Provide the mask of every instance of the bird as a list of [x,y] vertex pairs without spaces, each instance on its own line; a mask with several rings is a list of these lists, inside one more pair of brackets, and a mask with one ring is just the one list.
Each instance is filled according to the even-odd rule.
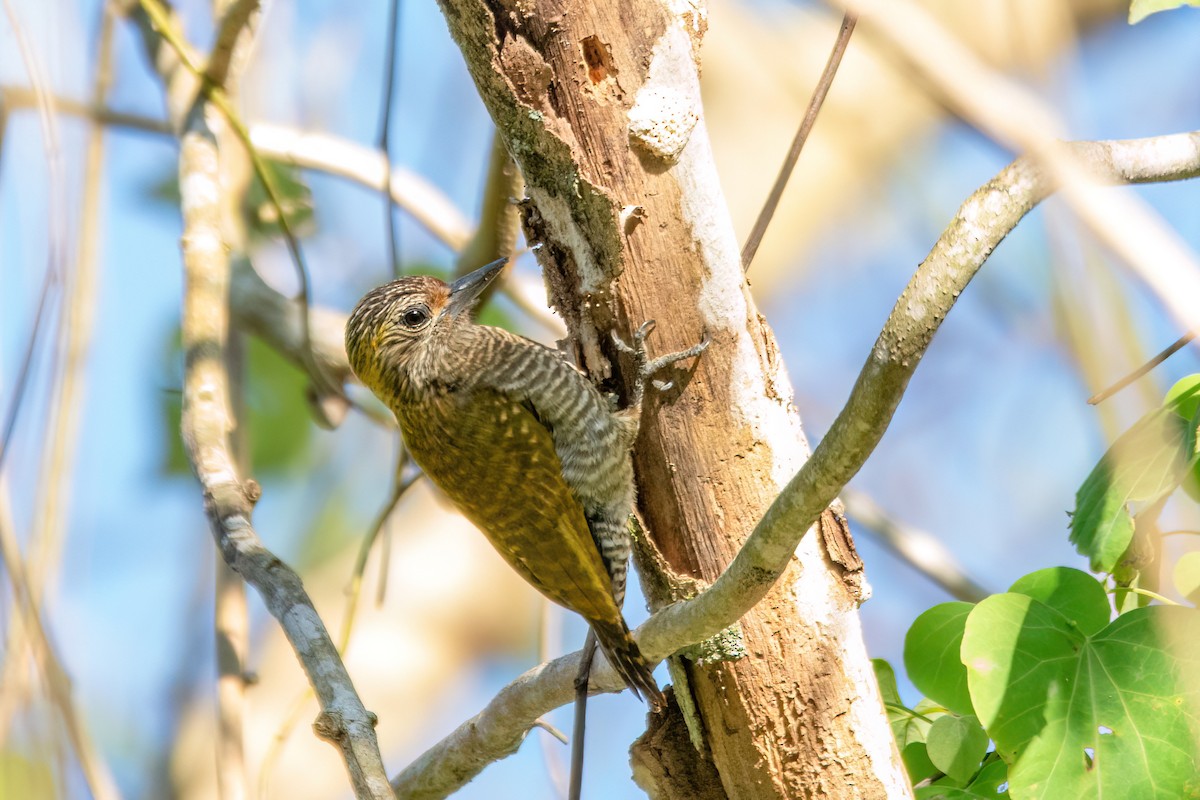
[[619,349],[632,355],[638,372],[629,403],[620,410],[560,352],[506,330],[476,322],[471,314],[482,293],[498,276],[508,259],[499,259],[449,283],[430,276],[405,276],[370,290],[355,307],[346,324],[346,351],[355,376],[394,412],[406,448],[419,467],[524,579],[550,600],[583,616],[608,660],[634,694],[660,710],[666,702],[622,614],[631,544],[629,522],[636,501],[631,450],[637,435],[645,386],[659,371],[677,361],[699,355],[708,346],[708,338],[689,349],[650,360],[643,345],[654,324],[648,321],[635,332],[632,346],[613,336]]

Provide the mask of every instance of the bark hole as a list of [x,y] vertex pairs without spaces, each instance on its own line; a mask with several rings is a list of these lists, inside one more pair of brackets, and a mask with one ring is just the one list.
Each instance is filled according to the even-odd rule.
[[583,58],[588,69],[589,78],[593,84],[599,84],[611,75],[615,75],[616,71],[612,64],[611,49],[594,35],[585,38],[580,42]]

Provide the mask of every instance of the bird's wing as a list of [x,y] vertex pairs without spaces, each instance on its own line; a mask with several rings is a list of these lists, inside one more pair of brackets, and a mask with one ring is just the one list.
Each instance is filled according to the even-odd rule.
[[474,390],[467,396],[429,405],[399,416],[407,447],[427,475],[488,538],[507,562],[546,596],[592,620],[610,620],[621,615],[612,596],[610,578],[591,535],[579,501],[565,481],[550,431],[522,401],[493,390]]

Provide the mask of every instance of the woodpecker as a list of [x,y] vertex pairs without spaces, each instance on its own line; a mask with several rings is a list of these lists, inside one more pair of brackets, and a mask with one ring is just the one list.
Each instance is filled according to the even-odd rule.
[[346,349],[355,375],[395,413],[406,447],[427,476],[490,541],[506,561],[544,596],[586,618],[607,658],[633,692],[659,709],[665,701],[622,616],[630,544],[629,521],[635,498],[631,450],[637,434],[645,385],[659,370],[679,360],[700,355],[708,339],[688,350],[649,360],[643,343],[654,324],[646,323],[636,332],[633,346],[615,340],[619,348],[632,354],[638,373],[630,404],[616,412],[603,394],[559,352],[505,330],[473,322],[471,311],[482,292],[499,274],[507,259],[500,259],[448,284],[429,276],[404,277],[369,291],[357,305],[346,324]]

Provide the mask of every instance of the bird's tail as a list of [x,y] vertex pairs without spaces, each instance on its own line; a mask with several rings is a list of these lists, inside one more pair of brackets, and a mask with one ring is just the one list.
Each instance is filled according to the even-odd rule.
[[624,620],[620,618],[619,623],[607,624],[592,623],[600,646],[608,660],[636,696],[649,702],[655,710],[662,710],[666,704],[665,698],[654,679],[651,668],[642,655]]

